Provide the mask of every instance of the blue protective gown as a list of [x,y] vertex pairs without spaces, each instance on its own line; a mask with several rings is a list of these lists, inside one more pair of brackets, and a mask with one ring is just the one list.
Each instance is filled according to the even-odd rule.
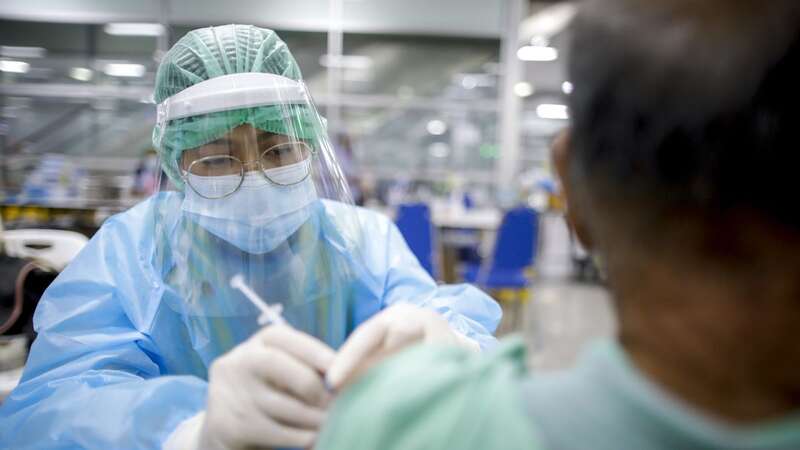
[[[34,319],[38,336],[34,343],[21,382],[0,408],[0,449],[158,449],[181,421],[205,409],[208,357],[192,346],[183,317],[167,305],[165,286],[153,265],[155,246],[153,216],[164,196],[154,196],[133,208],[107,220],[85,248],[47,290],[38,307]],[[323,202],[326,212],[358,214],[365,237],[363,278],[354,282],[353,324],[347,332],[382,309],[396,302],[410,302],[436,310],[458,331],[480,343],[484,349],[496,344],[492,334],[501,317],[499,306],[485,294],[469,285],[437,286],[414,257],[394,224],[383,215],[335,202]],[[341,342],[328,342],[336,347]]]

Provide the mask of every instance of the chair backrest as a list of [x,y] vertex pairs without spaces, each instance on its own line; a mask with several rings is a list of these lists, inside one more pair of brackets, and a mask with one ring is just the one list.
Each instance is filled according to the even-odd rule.
[[80,233],[62,230],[34,229],[24,229],[20,230],[4,230],[1,237],[6,253],[11,256],[32,259],[53,269],[60,271],[73,259],[88,242],[88,238]]
[[410,204],[402,204],[398,207],[395,221],[398,228],[412,251],[424,269],[435,278],[434,265],[433,225],[431,219],[430,208],[425,203],[414,203]]
[[506,212],[499,228],[493,254],[492,267],[500,269],[521,269],[534,264],[538,246],[539,226],[538,214],[534,209],[527,207],[517,207]]
[[475,207],[475,203],[473,197],[468,193],[466,191],[463,195],[462,199],[463,207],[466,209],[471,209]]

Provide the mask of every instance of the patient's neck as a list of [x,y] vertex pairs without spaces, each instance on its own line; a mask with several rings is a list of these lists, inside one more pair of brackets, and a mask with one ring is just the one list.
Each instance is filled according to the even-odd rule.
[[635,365],[652,380],[694,407],[716,418],[738,424],[750,424],[781,417],[800,410],[800,281],[796,268],[783,268],[770,262],[753,266],[748,275],[710,270],[706,272],[702,266],[672,267],[654,258],[651,262],[608,269],[619,312],[621,341]]

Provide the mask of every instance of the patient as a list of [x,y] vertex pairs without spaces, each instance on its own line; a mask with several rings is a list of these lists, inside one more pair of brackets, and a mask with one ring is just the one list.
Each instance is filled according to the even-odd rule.
[[557,139],[552,153],[569,204],[569,219],[584,244],[603,262],[621,328],[616,339],[592,343],[572,369],[542,374],[526,372],[524,346],[513,338],[487,356],[447,347],[416,347],[386,360],[344,390],[334,406],[317,448],[322,450],[509,449],[550,450],[800,449],[800,167],[800,3],[795,0],[648,0],[588,0],[573,22],[569,76],[576,89],[570,97],[571,130]]

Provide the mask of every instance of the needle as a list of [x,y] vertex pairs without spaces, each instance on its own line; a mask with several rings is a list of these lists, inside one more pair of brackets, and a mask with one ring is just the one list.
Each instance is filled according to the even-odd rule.
[[230,283],[231,287],[240,290],[245,296],[249,300],[262,312],[258,319],[259,325],[275,324],[286,325],[288,324],[281,314],[283,309],[282,305],[278,304],[270,306],[244,282],[244,278],[240,273],[231,278]]

